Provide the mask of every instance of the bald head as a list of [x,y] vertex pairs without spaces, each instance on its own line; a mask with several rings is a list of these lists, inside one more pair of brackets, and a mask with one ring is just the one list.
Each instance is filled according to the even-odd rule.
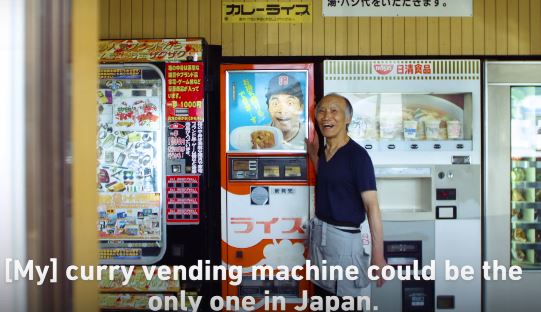
[[345,106],[345,113],[349,120],[350,119],[352,118],[352,113],[353,109],[350,101],[345,97],[337,93],[330,93],[326,95],[316,104],[316,112],[318,111],[318,107],[325,101],[332,100],[337,100],[335,101],[343,102]]

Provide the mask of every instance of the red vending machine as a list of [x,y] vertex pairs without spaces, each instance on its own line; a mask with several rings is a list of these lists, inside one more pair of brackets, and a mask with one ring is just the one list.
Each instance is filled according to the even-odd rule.
[[[99,198],[99,222],[97,228],[99,236],[101,262],[105,264],[135,265],[158,264],[189,266],[206,259],[218,261],[219,246],[217,233],[218,209],[212,209],[212,191],[208,157],[206,153],[209,149],[207,101],[211,98],[212,83],[207,83],[208,68],[220,59],[216,56],[209,58],[210,50],[203,39],[189,39],[137,40],[108,40],[100,42],[99,51],[100,68],[99,79],[97,134],[98,162],[97,174]],[[151,290],[147,285],[131,285],[116,288],[113,281],[102,283],[102,292],[108,293],[102,308],[111,309],[111,293],[117,293],[120,305],[128,290],[132,295]],[[205,293],[206,284],[188,281],[162,285],[151,291],[165,293],[187,290],[195,294]],[[139,307],[146,296],[139,296]],[[193,237],[200,238],[195,243]],[[135,308],[119,306],[115,308]]]
[[252,278],[252,266],[257,265],[268,265],[274,268],[280,265],[291,267],[304,264],[306,255],[305,244],[306,234],[305,229],[309,219],[310,208],[313,204],[315,174],[307,156],[305,140],[310,136],[308,129],[312,127],[314,93],[313,88],[313,64],[263,65],[237,65],[221,65],[221,159],[222,261],[224,265],[242,265],[245,276],[239,286],[231,286],[226,280],[222,285],[222,296],[251,296],[257,299],[256,309],[263,309],[263,296],[283,296],[288,310],[301,302],[301,292],[309,287],[306,281],[279,281],[268,277],[264,280]]

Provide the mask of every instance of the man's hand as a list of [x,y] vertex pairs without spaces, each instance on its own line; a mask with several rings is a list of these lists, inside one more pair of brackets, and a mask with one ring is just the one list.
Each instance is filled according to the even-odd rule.
[[382,268],[387,264],[384,258],[380,256],[381,257],[372,257],[372,262],[371,264],[376,266],[379,268],[378,269],[374,271],[376,277],[377,276],[379,278],[376,282],[376,286],[379,287],[381,287],[385,282],[385,281],[382,277],[381,271],[382,273]]

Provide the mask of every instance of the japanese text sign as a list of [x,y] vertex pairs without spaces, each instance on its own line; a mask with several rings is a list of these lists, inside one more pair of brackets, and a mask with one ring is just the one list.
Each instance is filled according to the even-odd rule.
[[280,2],[276,1],[268,2],[249,2],[229,1],[222,3],[222,21],[225,23],[308,23],[312,21],[312,4],[309,2]]
[[323,15],[326,16],[472,16],[472,0],[323,0]]

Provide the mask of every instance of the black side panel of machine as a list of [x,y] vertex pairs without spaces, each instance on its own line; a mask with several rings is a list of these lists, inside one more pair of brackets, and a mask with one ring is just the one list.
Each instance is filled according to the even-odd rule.
[[[166,253],[159,265],[183,265],[187,267],[197,264],[198,260],[202,260],[204,265],[206,260],[210,260],[210,265],[220,265],[220,188],[219,184],[220,178],[219,143],[220,116],[219,65],[221,61],[221,46],[207,45],[204,54],[205,72],[204,124],[204,173],[200,179],[200,223],[196,225],[175,225],[167,227],[167,244]],[[205,299],[220,294],[220,281],[181,281],[181,289],[196,292]],[[207,300],[202,300],[200,309],[204,311],[210,310]]]

